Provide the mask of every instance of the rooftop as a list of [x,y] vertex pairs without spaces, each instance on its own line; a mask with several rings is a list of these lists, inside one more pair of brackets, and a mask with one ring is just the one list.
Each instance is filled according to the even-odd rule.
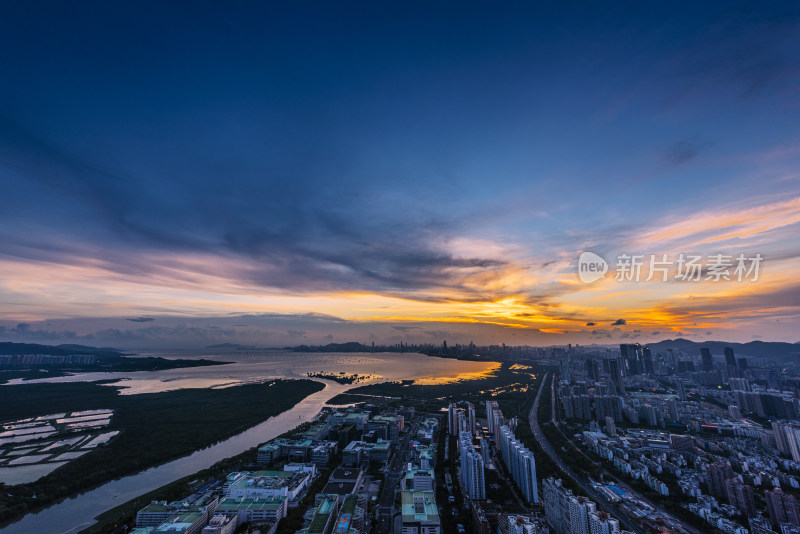
[[402,523],[425,522],[439,522],[439,517],[434,495],[433,491],[422,491],[404,490],[401,497],[402,509]]
[[203,515],[199,512],[180,512],[173,516],[166,522],[154,528],[153,533],[161,532],[180,531],[182,532],[190,527],[198,521]]
[[283,502],[286,498],[282,496],[278,497],[272,497],[248,499],[240,499],[227,498],[221,501],[217,508],[217,512],[223,511],[236,511],[253,509],[264,510],[276,510],[282,506]]
[[324,529],[327,524],[331,514],[335,508],[336,502],[335,498],[325,498],[321,503],[315,512],[312,520],[307,530],[308,534],[315,534],[323,532]]
[[356,468],[339,467],[334,470],[330,478],[333,480],[344,481],[356,481],[361,474],[361,470]]
[[355,487],[355,482],[329,482],[323,489],[321,493],[327,494],[338,495],[349,495],[354,491]]
[[255,471],[253,472],[245,473],[246,476],[240,478],[230,484],[230,489],[258,488],[271,489],[276,489],[290,486],[297,480],[301,480],[307,476],[307,473],[296,471]]

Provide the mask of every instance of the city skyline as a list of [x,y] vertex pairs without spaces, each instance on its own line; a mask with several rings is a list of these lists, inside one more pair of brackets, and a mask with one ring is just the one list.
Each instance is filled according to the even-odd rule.
[[[0,339],[18,341],[146,348],[197,347],[220,343],[275,346],[351,341],[536,345],[647,343],[667,339],[799,342],[800,323],[800,178],[800,98],[800,9],[791,3],[691,5],[691,15],[673,6],[559,6],[359,7],[232,6],[45,4],[0,7],[0,55],[0,178],[4,185],[0,206]],[[699,281],[615,280],[614,263],[623,254],[675,258],[683,254],[763,257],[757,281]],[[612,263],[605,279],[586,284],[578,278],[578,257],[588,250]]]

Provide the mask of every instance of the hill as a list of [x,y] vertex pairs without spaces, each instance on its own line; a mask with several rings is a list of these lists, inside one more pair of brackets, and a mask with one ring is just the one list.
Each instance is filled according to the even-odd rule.
[[120,357],[124,355],[121,351],[111,348],[99,348],[87,346],[70,344],[64,344],[56,346],[28,343],[0,342],[0,354],[5,355],[27,355],[44,354],[58,356],[63,356],[82,355],[89,354],[97,356],[110,357]]
[[724,354],[724,347],[732,347],[737,357],[747,356],[758,358],[765,358],[779,360],[786,360],[795,358],[800,355],[800,344],[796,343],[756,341],[745,343],[735,343],[720,341],[696,342],[682,338],[672,340],[665,340],[649,344],[650,349],[656,352],[668,349],[675,349],[690,353],[699,353],[701,348],[709,348],[713,354]]

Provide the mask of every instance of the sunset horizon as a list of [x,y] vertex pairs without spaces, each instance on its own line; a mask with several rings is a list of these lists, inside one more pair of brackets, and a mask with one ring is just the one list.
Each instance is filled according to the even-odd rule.
[[[250,20],[242,20],[235,8],[199,7],[188,15],[178,7],[129,6],[93,11],[85,6],[55,7],[47,19],[32,9],[7,14],[3,39],[8,50],[31,27],[52,36],[45,42],[29,42],[18,57],[4,60],[6,84],[0,86],[0,170],[4,183],[0,259],[0,337],[15,341],[86,341],[123,346],[196,346],[204,341],[280,345],[355,340],[381,343],[454,341],[543,345],[671,338],[796,341],[800,325],[800,205],[798,105],[797,14],[788,4],[762,10],[741,6],[705,6],[689,18],[643,8],[588,8],[575,18],[564,9],[465,9],[456,15],[432,6],[425,21],[399,9],[362,11],[347,17],[333,7],[303,19],[302,10],[261,6]],[[679,256],[700,255],[704,264],[719,253],[729,259],[731,275],[739,255],[761,258],[756,280],[712,280],[705,265],[698,281],[676,278]],[[672,262],[667,278],[617,279],[616,263],[621,254]],[[578,257],[587,251],[598,255],[610,264],[604,279],[585,284],[578,277]],[[302,20],[308,39],[281,26]],[[369,31],[355,31],[367,19]]]

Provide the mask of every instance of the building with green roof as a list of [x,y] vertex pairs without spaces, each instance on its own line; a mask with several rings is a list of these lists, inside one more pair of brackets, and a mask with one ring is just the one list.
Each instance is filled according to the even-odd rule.
[[338,502],[339,500],[337,495],[331,495],[325,497],[317,508],[313,510],[308,526],[298,531],[298,534],[330,534],[335,520],[338,516]]
[[434,492],[430,491],[403,490],[401,494],[402,522],[402,534],[440,534],[441,527],[439,515]]
[[208,517],[207,512],[190,511],[186,512],[179,512],[170,517],[167,521],[156,527],[152,530],[152,534],[161,534],[165,533],[176,534],[199,534],[207,523]]

